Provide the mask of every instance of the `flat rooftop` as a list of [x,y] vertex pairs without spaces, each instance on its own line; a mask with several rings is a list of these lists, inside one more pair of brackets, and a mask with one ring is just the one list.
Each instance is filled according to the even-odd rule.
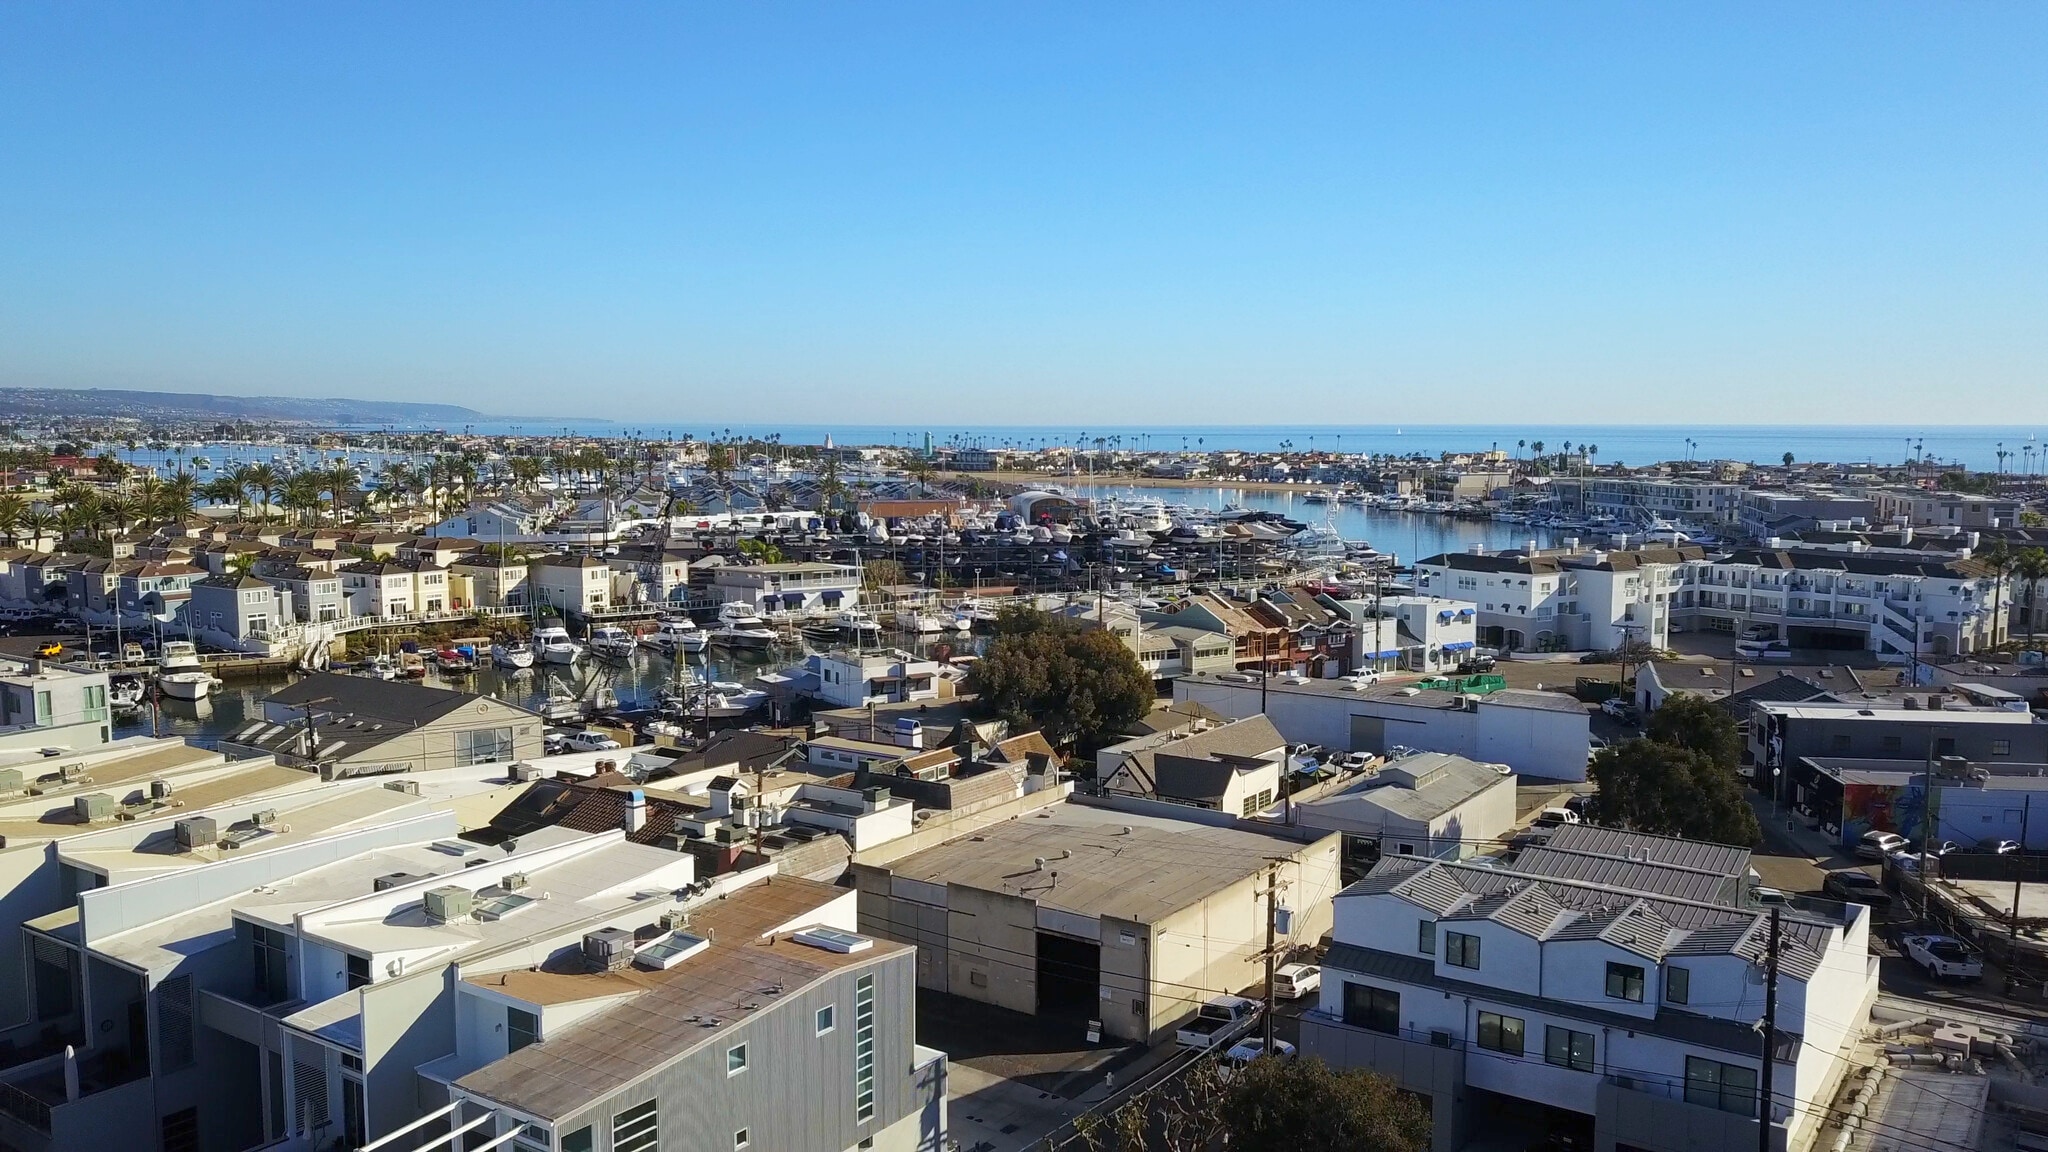
[[[1265,683],[1269,694],[1292,694],[1443,710],[1458,710],[1465,698],[1463,694],[1445,690],[1417,688],[1414,684],[1382,684],[1358,690],[1342,680],[1313,679],[1297,682],[1274,676]],[[1559,692],[1509,688],[1478,696],[1482,706],[1518,708],[1585,715],[1587,707],[1572,697]],[[1197,672],[1178,677],[1180,682],[1248,690],[1256,694],[1260,689],[1260,677],[1246,673]]]
[[[231,796],[214,805],[201,805],[203,787],[173,794],[184,806],[155,813],[149,820],[95,826],[92,834],[76,836],[59,847],[60,857],[68,863],[118,878],[134,878],[135,874],[194,868],[220,860],[246,858],[353,828],[373,826],[426,811],[432,806],[423,799],[366,781],[320,785],[310,773],[271,766],[259,770],[252,781],[223,778],[218,784],[257,783],[276,778],[283,783],[312,783],[308,791],[271,798],[260,796]],[[215,842],[184,850],[176,843],[176,820],[203,815],[215,818],[222,839],[234,833],[254,833],[236,849],[222,850]],[[258,811],[275,812],[275,819],[259,828],[252,819]]]
[[689,932],[711,940],[702,952],[665,971],[628,970],[602,974],[580,972],[581,958],[572,952],[533,971],[524,969],[468,978],[468,983],[531,1003],[545,1004],[627,994],[632,997],[457,1080],[462,1090],[538,1117],[561,1118],[604,1098],[697,1049],[720,1042],[731,1031],[726,1025],[772,1009],[837,971],[911,953],[911,946],[875,939],[861,952],[840,953],[795,942],[786,933],[816,923],[819,910],[850,891],[789,877],[775,877],[691,913]]
[[[1087,916],[1108,916],[1149,925],[1265,869],[1273,857],[1292,857],[1308,846],[1292,839],[1067,803],[1050,807],[880,866],[891,875],[938,885],[953,884],[1032,899],[1043,906]],[[1047,862],[1041,871],[1034,862],[1041,857]]]
[[[87,824],[77,820],[73,801],[78,797],[106,793],[119,805],[136,800],[132,810],[141,821],[192,813],[234,801],[318,784],[318,777],[309,772],[279,767],[267,759],[230,763],[215,752],[171,741],[147,741],[148,747],[117,750],[111,755],[56,757],[7,766],[23,772],[25,782],[43,789],[40,796],[18,795],[0,798],[0,832],[10,847],[52,840],[71,840],[122,829],[124,825],[110,821]],[[144,807],[150,782],[160,778],[173,785],[172,806]],[[83,779],[60,782],[61,765],[83,764]]]

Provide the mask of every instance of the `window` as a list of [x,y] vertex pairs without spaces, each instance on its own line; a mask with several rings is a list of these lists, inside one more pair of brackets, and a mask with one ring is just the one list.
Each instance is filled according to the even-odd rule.
[[742,1128],[734,1131],[733,1144],[734,1152],[742,1152],[749,1147],[749,1134],[748,1129]]
[[815,1034],[819,1036],[825,1035],[835,1030],[836,1024],[836,1006],[828,1005],[817,1010],[815,1017]]
[[513,732],[509,726],[461,731],[455,734],[455,763],[457,767],[476,764],[508,761],[513,758]]
[[593,1152],[594,1142],[593,1128],[587,1125],[561,1137],[560,1144],[561,1152]]
[[345,1147],[358,1148],[367,1138],[367,1119],[363,1081],[345,1075],[341,1080],[342,1097],[343,1143]]
[[1673,1004],[1689,1004],[1689,969],[1673,966],[1665,969],[1664,1001]]
[[1348,982],[1344,986],[1343,1015],[1344,1023],[1388,1034],[1399,1034],[1400,998],[1398,992]]
[[346,987],[350,990],[357,989],[372,983],[369,967],[369,959],[364,956],[348,954],[345,961],[346,971]]
[[650,1100],[613,1115],[611,1145],[613,1152],[653,1152],[658,1144],[658,1128],[657,1101]]
[[1606,967],[1606,996],[1640,1003],[1643,999],[1644,987],[1644,970],[1641,966],[1627,965],[1609,962]]
[[1994,756],[2009,756],[2012,752],[2009,739],[1992,739],[1990,743],[1990,754]]
[[1547,1063],[1580,1071],[1594,1071],[1595,1039],[1592,1034],[1550,1025],[1545,1032],[1545,1059]]
[[538,1041],[540,1020],[537,1015],[521,1009],[508,1007],[506,1027],[508,1047],[508,1055]]
[[186,1108],[164,1116],[160,1121],[161,1145],[164,1152],[198,1152],[199,1147],[196,1108]]
[[1482,1011],[1477,1014],[1478,1030],[1478,1043],[1481,1048],[1519,1057],[1524,1054],[1524,1023],[1523,1019]]
[[1248,818],[1271,807],[1274,800],[1274,790],[1269,788],[1245,797],[1243,801],[1241,815]]
[[1896,755],[1902,751],[1902,738],[1897,735],[1887,735],[1882,738],[1882,745],[1884,753]]
[[875,1110],[875,1037],[874,976],[862,975],[856,983],[855,1008],[855,1064],[856,1116],[858,1123],[872,1120]]
[[1696,1057],[1688,1056],[1686,1060],[1686,1076],[1685,1099],[1689,1102],[1740,1115],[1754,1116],[1757,1111],[1758,1072],[1754,1069]]
[[1851,739],[1848,734],[1838,733],[1831,736],[1831,751],[1838,753],[1844,753],[1851,750]]
[[727,1067],[728,1077],[745,1071],[748,1066],[748,1050],[747,1045],[743,1043],[729,1048],[727,1054]]
[[1480,966],[1480,952],[1481,940],[1477,936],[1456,932],[1445,932],[1445,962],[1453,966],[1477,970]]
[[1434,955],[1436,950],[1436,923],[1431,920],[1421,920],[1418,925],[1418,951],[1424,954]]
[[106,691],[105,686],[87,686],[84,691],[85,720],[94,722],[103,721],[107,718]]
[[260,1007],[289,998],[287,971],[288,937],[259,925],[251,925],[254,942],[254,987]]

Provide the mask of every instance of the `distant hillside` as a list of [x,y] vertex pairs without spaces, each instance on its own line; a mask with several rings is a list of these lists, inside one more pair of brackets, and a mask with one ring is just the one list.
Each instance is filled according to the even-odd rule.
[[210,418],[323,425],[397,425],[451,427],[500,419],[465,407],[452,405],[375,401],[341,398],[304,398],[269,396],[232,396],[145,391],[90,389],[0,388],[0,411],[19,418],[93,416],[182,421]]

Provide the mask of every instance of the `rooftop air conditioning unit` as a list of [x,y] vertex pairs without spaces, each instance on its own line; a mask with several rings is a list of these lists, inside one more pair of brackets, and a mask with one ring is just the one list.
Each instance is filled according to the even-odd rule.
[[217,822],[212,817],[196,815],[177,820],[174,825],[175,842],[184,851],[215,844],[219,839]]
[[472,910],[472,893],[468,889],[452,885],[427,890],[423,897],[425,911],[429,920],[436,924],[468,919]]
[[587,965],[593,970],[606,972],[622,970],[631,964],[633,956],[634,935],[630,930],[615,927],[596,930],[585,934],[582,940],[582,951]]
[[112,819],[117,806],[115,800],[109,793],[94,793],[74,798],[74,813],[80,822],[89,822]]
[[19,770],[13,769],[0,770],[0,794],[7,794],[21,791],[23,787],[23,775]]
[[266,827],[275,823],[277,818],[276,809],[263,809],[252,812],[251,823],[258,827]]
[[500,880],[500,887],[507,892],[513,892],[521,890],[527,887],[529,882],[528,876],[524,871],[508,873]]
[[152,800],[163,800],[169,798],[173,792],[173,787],[170,781],[162,779],[152,779],[149,784],[149,795]]
[[373,891],[384,891],[407,883],[413,880],[421,878],[412,874],[403,872],[395,872],[376,877],[373,881]]

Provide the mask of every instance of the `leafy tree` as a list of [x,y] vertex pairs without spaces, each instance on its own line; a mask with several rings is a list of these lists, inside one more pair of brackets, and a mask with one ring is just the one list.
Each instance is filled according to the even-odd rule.
[[868,590],[877,590],[903,585],[908,579],[906,570],[900,562],[892,559],[883,558],[866,561],[863,571],[863,587]]
[[1742,846],[1756,845],[1761,835],[1760,825],[1732,768],[1715,760],[1711,754],[1645,737],[1600,750],[1587,771],[1599,789],[1595,804],[1597,822],[1647,833]]
[[1413,1097],[1402,1093],[1393,1082],[1368,1070],[1337,1070],[1314,1057],[1295,1061],[1261,1059],[1253,1061],[1230,1080],[1223,1101],[1224,1120],[1234,1152],[1300,1152],[1305,1149],[1343,1149],[1347,1152],[1418,1152],[1429,1147],[1433,1123],[1429,1110]]
[[1700,753],[1716,764],[1732,770],[1740,763],[1742,743],[1739,727],[1733,716],[1706,697],[1687,693],[1668,695],[1663,705],[1650,715],[1646,733],[1650,739]]
[[1784,467],[1789,468],[1793,465],[1795,458],[1794,452],[1786,451],[1781,458]]
[[1038,728],[1056,745],[1095,744],[1146,714],[1155,699],[1151,678],[1120,638],[1103,629],[1084,629],[1044,613],[1020,609],[1006,611],[998,622],[998,633],[968,677],[968,689],[977,695],[980,713],[1004,719],[1019,729]]

